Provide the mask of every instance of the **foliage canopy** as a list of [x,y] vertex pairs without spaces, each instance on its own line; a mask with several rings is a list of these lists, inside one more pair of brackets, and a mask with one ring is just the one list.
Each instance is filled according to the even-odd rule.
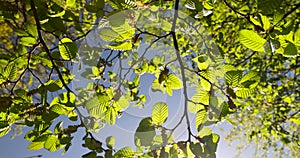
[[[0,2],[0,87],[0,137],[8,134],[12,128],[23,126],[31,127],[30,131],[25,135],[25,139],[32,142],[27,149],[36,150],[44,148],[52,152],[62,149],[64,154],[71,147],[73,136],[79,128],[84,128],[86,133],[83,139],[83,146],[91,151],[81,157],[88,158],[105,157],[214,157],[220,137],[209,128],[213,124],[226,120],[234,126],[227,138],[231,140],[240,139],[257,144],[258,153],[267,156],[268,150],[274,150],[279,157],[285,154],[299,156],[299,148],[300,64],[299,60],[300,46],[300,4],[298,0],[251,0],[247,1],[225,0],[188,0],[184,1],[174,0],[91,0],[87,1],[65,0],[24,0],[16,1],[8,0]],[[144,93],[142,80],[152,78],[150,91],[170,96],[179,91],[182,95],[182,104],[170,105],[166,102],[157,102],[153,105],[151,115],[143,117],[134,132],[135,149],[128,146],[121,149],[115,149],[115,137],[108,137],[104,143],[93,136],[106,125],[115,125],[129,107],[143,108],[149,99],[149,94]],[[183,107],[177,123],[171,127],[166,124],[171,118],[170,111],[173,105]],[[186,124],[187,140],[174,140],[174,133],[181,124]],[[64,127],[63,121],[53,124],[64,115],[75,124]],[[88,39],[89,34],[96,35],[95,39]],[[195,121],[190,120],[190,116],[195,116]],[[191,96],[191,88],[194,92]]]

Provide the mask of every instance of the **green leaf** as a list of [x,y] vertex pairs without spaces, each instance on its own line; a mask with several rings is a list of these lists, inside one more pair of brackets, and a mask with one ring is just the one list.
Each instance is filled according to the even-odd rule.
[[109,49],[122,51],[131,50],[133,45],[132,44],[131,42],[124,42],[124,43],[117,45],[109,45],[108,47]]
[[121,149],[115,153],[113,157],[115,158],[124,157],[130,157],[128,158],[133,157],[134,157],[134,152],[132,148],[130,147],[125,147]]
[[77,113],[73,111],[72,111],[68,114],[68,118],[73,121],[77,121],[78,117]]
[[258,0],[258,10],[259,8],[262,12],[263,10],[263,13],[267,14],[271,14],[279,8],[283,0]]
[[158,103],[157,103],[153,106],[152,113],[152,119],[153,123],[158,124],[156,125],[160,125],[166,121],[168,117],[168,107],[166,103],[160,102]]
[[44,147],[44,143],[46,142],[32,142],[28,147],[29,150],[39,150]]
[[117,38],[119,38],[119,34],[110,28],[104,28],[100,30],[99,33],[100,39],[104,40],[105,41],[110,42],[118,40],[121,40]]
[[88,101],[86,105],[86,107],[90,115],[96,118],[101,118],[105,116],[105,113],[107,109],[106,106],[108,105],[107,102],[103,103],[100,104],[98,98],[99,97],[95,97],[89,100]]
[[95,77],[99,76],[100,72],[98,67],[94,66],[93,65],[92,70],[93,75],[97,76]]
[[44,144],[44,148],[50,151],[51,152],[53,152],[57,150],[56,144],[57,146],[57,140],[58,140],[56,136],[55,135],[52,135],[48,136],[48,137]]
[[63,84],[59,81],[61,80],[50,80],[45,83],[43,84],[46,86],[47,90],[51,91],[49,92],[54,92],[59,90],[63,88]]
[[207,110],[203,109],[199,111],[196,116],[195,124],[197,129],[199,130],[203,127],[200,126],[206,121],[207,117],[206,111]]
[[97,153],[94,151],[92,151],[86,154],[82,155],[82,158],[96,158],[97,157]]
[[76,0],[66,0],[66,7],[71,8],[75,8],[76,6]]
[[141,141],[140,142],[140,144],[143,146],[150,146],[152,145],[152,141],[154,137],[156,134],[154,126],[152,124],[152,119],[150,117],[142,119],[140,123],[139,124],[138,128],[136,129],[135,136],[135,144],[138,145],[137,142]]
[[109,106],[107,109],[107,111],[105,113],[106,118],[106,122],[110,125],[111,125],[115,124],[117,115],[117,112],[114,107]]
[[264,50],[263,48],[266,41],[266,40],[261,37],[255,32],[251,30],[242,30],[241,32],[240,30],[240,34],[239,38],[241,43],[248,48],[254,50],[254,51],[258,51],[262,52]]
[[7,127],[1,127],[0,132],[0,137],[1,137],[7,134],[11,129],[11,127],[9,126],[5,126]]
[[297,56],[298,52],[297,54],[297,49],[295,45],[293,43],[289,43],[285,49],[284,50],[284,54],[283,55],[287,57],[293,57]]
[[112,149],[114,146],[115,142],[115,138],[112,136],[110,136],[106,138],[106,144],[108,148]]
[[128,99],[127,100],[126,95],[122,95],[117,102],[120,106],[122,110],[125,109],[130,105]]
[[56,104],[50,107],[50,111],[52,111],[60,115],[67,115],[69,111],[67,111],[69,110],[65,108],[64,105],[58,104]]
[[242,77],[242,73],[244,72],[240,71],[228,71],[225,75],[226,82],[230,85],[235,86],[239,83]]
[[262,22],[262,25],[264,30],[268,30],[270,27],[270,22],[267,16],[265,16],[261,14],[259,14]]
[[258,73],[254,71],[251,71],[249,72],[243,76],[239,82],[239,83],[243,83],[250,80],[259,80],[259,78],[260,78]]
[[8,79],[11,80],[15,79],[17,76],[17,66],[16,68],[15,64],[9,64],[4,71],[3,76]]
[[22,37],[20,40],[21,44],[25,46],[30,46],[36,43],[36,39],[32,37]]
[[294,41],[295,45],[300,46],[300,28],[298,28],[298,29],[294,34]]
[[172,89],[180,89],[184,86],[183,85],[180,79],[173,74],[170,74],[168,75],[166,80],[167,84],[169,84]]
[[78,53],[78,48],[77,44],[70,39],[68,38],[64,38],[59,42],[59,46],[58,46],[60,51],[61,57],[65,60],[70,60],[76,57],[77,51]]
[[25,25],[25,27],[27,31],[30,35],[34,37],[37,36],[38,36],[38,34],[37,29],[35,25],[29,22],[26,22]]
[[212,130],[209,128],[204,128],[200,130],[198,134],[199,137],[202,138],[206,136],[208,136],[212,134]]
[[236,92],[236,96],[243,98],[245,98],[251,95],[254,91],[254,89],[244,88],[238,88],[238,90]]

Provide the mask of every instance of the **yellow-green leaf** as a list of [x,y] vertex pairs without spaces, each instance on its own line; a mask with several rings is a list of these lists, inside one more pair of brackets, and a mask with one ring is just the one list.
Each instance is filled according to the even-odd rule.
[[48,136],[48,137],[44,144],[44,148],[50,151],[51,152],[53,152],[57,150],[57,147],[56,147],[58,139],[57,138],[55,135],[52,135]]
[[160,125],[166,121],[168,117],[168,108],[167,104],[162,102],[160,102],[156,103],[153,107],[152,112],[152,119],[153,123],[158,124],[156,125]]
[[197,113],[195,123],[196,127],[198,130],[201,129],[201,125],[206,121],[207,117],[206,111],[207,110],[203,109],[201,110]]
[[78,53],[78,48],[77,44],[70,39],[68,38],[64,38],[59,42],[59,46],[58,46],[60,51],[61,57],[65,60],[70,60],[76,57],[77,51]]
[[29,150],[38,150],[44,147],[44,143],[46,142],[32,142],[28,147]]
[[253,50],[256,51],[261,51],[261,53],[264,49],[263,48],[266,41],[266,40],[259,36],[256,32],[249,30],[242,30],[241,32],[240,30],[240,34],[239,38],[241,43],[248,48]]

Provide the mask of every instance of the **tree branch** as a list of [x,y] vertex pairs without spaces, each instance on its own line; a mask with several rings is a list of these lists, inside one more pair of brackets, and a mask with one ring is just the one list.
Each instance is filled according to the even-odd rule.
[[[182,78],[183,86],[183,94],[185,99],[184,102],[184,111],[183,115],[186,119],[188,132],[188,140],[191,140],[191,136],[192,132],[190,127],[190,123],[188,115],[188,97],[187,86],[187,82],[184,70],[184,65],[180,55],[178,43],[175,31],[176,27],[176,23],[178,18],[179,2],[179,0],[176,0],[175,3],[174,9],[175,9],[174,13],[174,17],[172,25],[172,29],[171,36],[172,34],[173,44],[175,49],[175,53],[180,66],[180,70]],[[175,128],[179,126],[179,124],[175,126]],[[180,121],[181,123],[183,118],[183,116]]]

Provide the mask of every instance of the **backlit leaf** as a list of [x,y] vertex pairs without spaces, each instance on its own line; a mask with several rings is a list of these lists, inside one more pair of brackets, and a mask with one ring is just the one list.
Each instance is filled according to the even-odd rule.
[[75,58],[78,51],[78,47],[77,44],[70,39],[68,38],[64,38],[60,40],[59,45],[59,49],[61,56],[64,60],[70,60]]
[[160,102],[158,103],[157,103],[153,106],[152,113],[152,119],[153,123],[158,124],[156,125],[160,125],[165,122],[168,117],[168,107],[166,103]]
[[256,51],[261,51],[262,53],[264,45],[266,41],[266,40],[259,36],[258,34],[251,30],[242,30],[241,32],[240,30],[240,34],[239,38],[241,43],[248,48],[253,50]]
[[196,127],[198,130],[201,129],[201,125],[206,121],[207,117],[206,110],[202,109],[204,110],[201,110],[197,113],[195,123]]

